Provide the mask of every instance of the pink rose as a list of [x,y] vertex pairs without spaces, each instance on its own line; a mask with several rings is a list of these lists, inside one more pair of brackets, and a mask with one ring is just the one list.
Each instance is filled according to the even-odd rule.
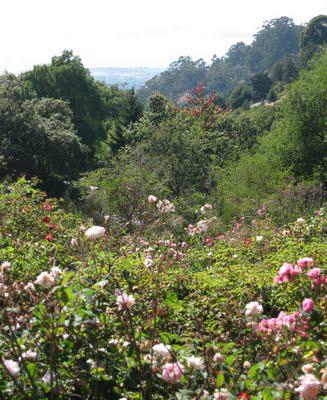
[[319,391],[320,387],[320,383],[319,381],[314,375],[310,374],[306,374],[304,375],[299,378],[301,384],[295,391],[299,393],[301,397],[305,400],[314,400],[317,398]]
[[156,203],[157,199],[154,195],[149,195],[148,198],[148,202],[149,204],[153,204]]
[[321,273],[321,272],[320,268],[314,268],[310,270],[307,274],[307,276],[311,279],[315,279],[319,277]]
[[182,364],[178,362],[174,363],[167,363],[163,366],[162,375],[163,379],[167,382],[171,383],[180,381],[181,378],[184,372],[184,368]]
[[305,258],[302,258],[297,261],[297,264],[300,268],[304,268],[312,265],[314,261],[312,258],[308,257],[303,257]]
[[285,275],[290,274],[293,268],[292,264],[285,262],[279,270],[278,273],[278,275]]
[[312,299],[311,298],[307,298],[303,300],[302,304],[302,308],[304,312],[308,313],[312,311],[314,306],[314,303]]

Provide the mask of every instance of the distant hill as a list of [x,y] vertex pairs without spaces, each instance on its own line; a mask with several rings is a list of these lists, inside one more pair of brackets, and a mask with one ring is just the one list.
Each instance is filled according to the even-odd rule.
[[[243,86],[251,83],[251,79],[258,79],[255,74],[270,74],[272,69],[291,69],[295,71],[298,61],[300,34],[304,30],[304,25],[296,25],[292,19],[287,17],[280,17],[263,23],[261,29],[254,34],[252,44],[238,42],[231,46],[225,55],[221,57],[213,56],[210,65],[202,59],[194,60],[189,56],[183,56],[171,64],[168,69],[148,80],[142,87],[138,89],[137,93],[142,102],[146,103],[147,99],[155,93],[160,93],[169,98],[177,104],[199,84],[204,84],[207,95],[212,91],[216,91],[219,96],[228,99],[234,90],[244,91]],[[261,80],[266,78],[260,75]],[[279,62],[282,65],[274,65]]]
[[100,81],[104,82],[108,84],[117,84],[119,87],[130,88],[132,87],[137,88],[141,87],[143,84],[154,76],[161,73],[164,70],[159,68],[136,67],[132,68],[114,67],[98,67],[96,68],[90,68],[91,75],[96,79]]

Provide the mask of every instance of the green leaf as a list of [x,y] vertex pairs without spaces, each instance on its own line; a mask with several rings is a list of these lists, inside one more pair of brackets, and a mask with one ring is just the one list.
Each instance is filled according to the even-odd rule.
[[33,377],[35,373],[37,365],[36,363],[27,363],[26,366],[26,368],[31,377]]
[[216,387],[219,388],[222,386],[225,380],[224,374],[219,374],[216,379]]

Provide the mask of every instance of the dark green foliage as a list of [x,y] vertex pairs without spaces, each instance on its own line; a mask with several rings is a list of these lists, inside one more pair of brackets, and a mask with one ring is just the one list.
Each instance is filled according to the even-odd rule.
[[25,90],[24,82],[19,90],[21,80],[14,80],[11,76],[9,80],[4,77],[2,81],[0,103],[0,133],[1,137],[0,146],[1,172],[2,177],[7,175],[16,177],[22,173],[30,177],[37,176],[42,179],[48,190],[55,194],[62,190],[63,181],[77,177],[83,166],[86,150],[79,140],[75,133],[72,121],[72,115],[68,105],[65,101],[46,98],[38,99],[24,100],[16,94]]
[[319,15],[311,20],[308,24],[304,30],[301,35],[300,46],[300,57],[301,63],[305,66],[310,59],[312,58],[314,54],[322,50],[327,44],[327,15]]
[[253,98],[255,101],[264,100],[266,97],[273,83],[271,79],[269,78],[267,73],[257,73],[251,77],[251,84],[253,92]]
[[168,71],[165,71],[146,82],[144,86],[138,90],[138,94],[143,101],[158,92],[174,101],[178,101],[180,97],[188,91],[190,91],[200,83],[204,82],[206,77],[207,67],[206,63],[201,59],[194,61],[189,57],[181,57],[176,61],[169,65]]
[[138,97],[137,96],[134,88],[124,91],[124,95],[123,97],[124,101],[122,105],[123,106],[122,115],[123,120],[125,125],[138,121],[141,117],[143,113],[143,107]]
[[158,124],[164,120],[172,116],[173,111],[173,107],[171,103],[168,99],[163,96],[158,94],[151,97],[150,96],[149,103],[149,108],[150,114],[149,114],[151,121],[155,123],[156,124]]
[[271,68],[275,63],[286,55],[297,57],[299,49],[299,40],[301,32],[304,28],[300,25],[296,25],[292,19],[287,17],[280,17],[264,23],[260,31],[254,35],[254,41],[249,52],[248,61],[253,72],[260,72]]
[[252,87],[250,85],[243,82],[238,85],[231,93],[229,97],[229,102],[230,106],[234,109],[241,107],[245,107],[249,105],[252,100],[254,95]]
[[106,115],[106,105],[101,96],[98,86],[96,82],[84,67],[79,57],[73,55],[72,51],[64,51],[61,56],[53,57],[50,65],[42,65],[36,66],[30,71],[24,74],[24,78],[28,82],[30,82],[38,97],[48,97],[67,101],[73,113],[73,119],[78,135],[86,145],[93,145],[96,141],[105,137],[105,131],[102,122]]
[[270,74],[271,77],[274,82],[278,81],[286,83],[289,83],[295,80],[298,76],[298,69],[293,59],[289,56],[285,56],[284,58],[279,61],[276,62],[272,68]]
[[[72,52],[66,50],[59,56],[53,57],[50,65],[45,65],[35,66],[32,71],[23,74],[23,77],[31,86],[35,90],[38,97],[48,97],[67,101],[73,113],[73,121],[78,135],[86,145],[94,149],[97,143],[106,138],[108,133],[107,128],[112,132],[112,122],[114,119],[118,130],[123,126],[128,126],[129,124],[138,120],[142,114],[143,108],[135,94],[134,89],[124,91],[115,86],[109,87],[96,81],[90,74],[88,70],[84,67],[79,57],[74,56]],[[119,135],[119,130],[115,134]],[[107,120],[111,121],[109,125]]]
[[225,59],[217,59],[212,62],[210,69],[208,73],[207,84],[208,90],[214,90],[218,93],[225,97],[229,95],[234,88],[238,86],[242,82],[248,82],[249,78],[251,74],[251,70],[248,65],[229,65],[229,58]]

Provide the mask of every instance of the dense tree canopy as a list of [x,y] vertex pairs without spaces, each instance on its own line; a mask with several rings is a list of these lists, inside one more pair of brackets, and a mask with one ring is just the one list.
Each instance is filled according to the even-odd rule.
[[[24,99],[27,93],[24,81],[13,77],[4,76],[1,81],[0,94],[0,134],[1,138],[0,145],[1,173],[2,178],[7,175],[16,176],[23,174],[30,177],[37,176],[43,180],[47,188],[56,192],[58,189],[57,185],[76,177],[83,168],[86,150],[75,133],[71,111],[68,104],[62,100],[43,98]],[[51,182],[52,189],[48,186]]]
[[304,30],[301,35],[300,46],[300,58],[303,65],[306,65],[315,53],[321,51],[327,44],[327,15],[321,15],[312,19],[308,24]]
[[89,145],[93,145],[96,141],[105,137],[105,131],[102,122],[106,114],[106,105],[102,97],[97,84],[83,65],[80,58],[74,55],[69,51],[65,51],[59,56],[53,57],[50,65],[43,65],[35,66],[32,71],[27,72],[24,76],[27,81],[31,83],[33,88],[39,97],[46,97],[64,100],[68,102],[70,107],[73,112],[73,119],[77,132],[78,136],[82,138],[83,142]]

